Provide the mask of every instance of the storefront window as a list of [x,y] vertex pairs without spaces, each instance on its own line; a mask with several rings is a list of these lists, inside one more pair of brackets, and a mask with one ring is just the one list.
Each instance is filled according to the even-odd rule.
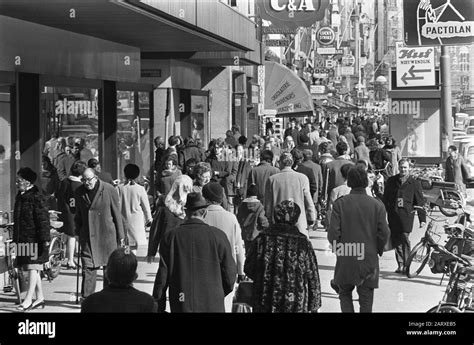
[[149,122],[150,118],[149,99],[149,92],[124,91],[117,91],[117,137],[118,159],[118,175],[121,180],[125,180],[123,170],[126,165],[130,163],[136,164],[140,167],[141,175],[149,177],[151,164],[150,157],[150,139]]
[[44,140],[43,154],[47,155],[54,164],[59,153],[57,145],[58,140],[54,139],[56,134],[61,138],[65,138],[67,146],[66,152],[77,143],[80,144],[81,149],[80,154],[80,159],[86,162],[91,158],[99,159],[98,132],[98,89],[50,87],[45,87],[41,95],[41,100],[42,118],[46,119],[46,123],[43,136]]
[[7,212],[12,211],[11,198],[11,161],[12,157],[11,150],[11,130],[10,95],[8,87],[0,87],[0,223],[8,220],[2,216]]

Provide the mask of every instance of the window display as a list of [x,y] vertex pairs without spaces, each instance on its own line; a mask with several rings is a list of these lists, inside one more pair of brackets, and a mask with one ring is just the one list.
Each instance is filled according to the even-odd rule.
[[65,149],[66,155],[76,144],[80,149],[80,159],[86,162],[91,158],[99,158],[98,132],[98,89],[51,87],[45,87],[41,95],[42,118],[46,119],[46,123],[43,136],[45,139],[43,154],[48,156],[54,164],[55,158],[61,153],[63,149],[60,144],[64,138],[66,145]]
[[121,91],[117,91],[117,138],[118,160],[118,176],[122,181],[124,178],[123,168],[130,163],[137,164],[140,168],[142,176],[149,176],[151,164],[150,157],[150,143],[149,120],[149,92]]

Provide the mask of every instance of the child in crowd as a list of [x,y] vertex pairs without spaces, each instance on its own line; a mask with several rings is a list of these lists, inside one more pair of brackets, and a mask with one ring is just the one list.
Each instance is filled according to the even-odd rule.
[[256,184],[251,184],[247,190],[247,198],[242,201],[238,211],[237,218],[241,227],[246,252],[248,252],[251,243],[263,229],[268,227],[269,223],[265,215],[264,208],[260,201],[257,198],[257,194],[258,190]]

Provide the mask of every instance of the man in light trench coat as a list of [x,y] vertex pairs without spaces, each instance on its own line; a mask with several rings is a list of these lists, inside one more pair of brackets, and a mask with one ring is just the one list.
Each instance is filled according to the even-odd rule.
[[[79,241],[81,249],[82,267],[82,297],[85,298],[95,292],[96,285],[97,269],[102,267],[105,269],[110,254],[121,245],[124,245],[124,231],[119,204],[119,197],[118,193],[112,185],[99,180],[94,170],[89,168],[84,171],[82,178],[83,185],[77,188],[75,195],[76,208],[75,221],[76,230],[79,235]],[[104,274],[104,288],[108,283]]]

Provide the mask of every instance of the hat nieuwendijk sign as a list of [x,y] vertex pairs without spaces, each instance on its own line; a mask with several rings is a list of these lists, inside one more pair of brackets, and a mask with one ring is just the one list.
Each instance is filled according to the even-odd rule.
[[256,3],[259,9],[260,15],[264,20],[271,21],[274,27],[284,27],[294,29],[300,27],[308,27],[312,25],[316,22],[324,19],[325,11],[329,5],[329,0],[256,0]]
[[474,0],[403,0],[404,26],[404,31],[405,45],[410,46],[456,45],[465,45],[474,43]]

